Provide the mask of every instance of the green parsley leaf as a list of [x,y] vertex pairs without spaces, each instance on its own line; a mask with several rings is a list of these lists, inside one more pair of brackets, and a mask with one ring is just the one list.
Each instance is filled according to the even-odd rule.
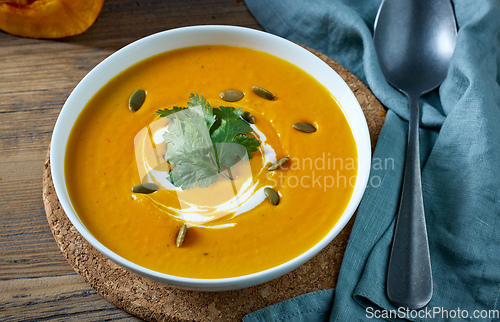
[[191,94],[186,107],[174,107],[170,109],[157,110],[157,113],[162,117],[167,117],[171,119],[163,136],[167,144],[167,151],[165,157],[173,167],[170,173],[170,180],[174,185],[183,189],[190,189],[196,186],[206,187],[217,181],[222,167],[231,167],[241,160],[247,160],[252,157],[251,152],[256,152],[261,143],[254,137],[248,136],[252,131],[250,125],[240,117],[243,112],[241,108],[222,106],[213,109],[204,97],[197,94]]

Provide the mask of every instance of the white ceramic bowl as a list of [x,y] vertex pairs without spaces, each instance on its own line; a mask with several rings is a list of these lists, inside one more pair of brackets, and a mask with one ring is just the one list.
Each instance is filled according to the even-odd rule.
[[[305,49],[289,41],[271,34],[251,29],[231,26],[195,26],[175,29],[151,35],[128,45],[107,58],[86,75],[73,91],[64,105],[56,123],[53,134],[50,153],[52,176],[57,195],[66,214],[72,223],[85,239],[102,253],[117,263],[133,271],[178,287],[195,290],[214,291],[229,290],[253,286],[274,279],[300,266],[315,255],[333,240],[349,220],[358,206],[368,181],[371,158],[371,151],[368,128],[362,111],[355,97],[347,85],[336,72],[320,59]],[[322,240],[303,254],[285,263],[267,270],[245,276],[215,279],[200,279],[179,277],[157,272],[138,265],[116,254],[102,244],[88,231],[74,210],[66,188],[64,166],[65,151],[69,135],[75,121],[86,104],[97,91],[111,79],[130,66],[151,56],[170,50],[197,45],[230,45],[250,48],[270,53],[296,65],[308,73],[325,86],[339,102],[350,124],[357,145],[358,163],[358,172],[353,194],[344,213],[338,222]]]

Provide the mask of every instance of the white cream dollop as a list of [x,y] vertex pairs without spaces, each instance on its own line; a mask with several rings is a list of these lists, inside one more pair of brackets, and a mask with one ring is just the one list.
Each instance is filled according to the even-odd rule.
[[[259,187],[258,179],[253,178],[250,164],[248,159],[243,159],[231,168],[231,175],[222,176],[214,185],[204,188],[197,187],[186,191],[174,186],[167,178],[170,167],[163,157],[167,147],[162,135],[168,130],[168,119],[161,118],[145,127],[136,135],[134,143],[137,168],[143,183],[148,182],[157,184],[161,190],[168,190],[175,191],[181,208],[174,207],[160,203],[150,194],[150,200],[160,209],[167,214],[185,222],[190,226],[201,226],[209,228],[221,228],[234,226],[232,219],[256,207],[266,198],[263,191],[265,187]],[[267,142],[266,137],[253,123],[251,126],[254,134],[261,143],[259,149],[262,154],[264,164],[276,161],[276,152]],[[212,202],[210,197],[211,193],[227,197],[221,202]],[[214,224],[210,222],[221,219],[220,223]],[[226,179],[230,176],[233,180]],[[202,197],[202,193],[208,195]],[[204,189],[215,189],[215,191]]]

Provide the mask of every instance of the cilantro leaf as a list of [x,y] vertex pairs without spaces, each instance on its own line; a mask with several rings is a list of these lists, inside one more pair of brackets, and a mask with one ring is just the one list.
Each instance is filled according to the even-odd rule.
[[173,114],[180,111],[187,109],[187,107],[181,107],[175,106],[170,110],[166,108],[161,110],[157,110],[156,114],[157,113],[160,117],[168,117]]
[[216,182],[219,178],[219,173],[218,168],[214,161],[214,152],[213,148],[202,149],[204,150],[193,151],[183,160],[174,167],[173,168],[170,173],[170,181],[177,187],[179,187],[183,190],[187,190],[193,188],[197,185],[201,187],[207,187]]
[[191,100],[187,103],[188,107],[181,107],[175,106],[170,109],[164,108],[166,109],[157,110],[156,113],[161,117],[165,117],[170,118],[176,113],[188,109],[197,110],[199,114],[203,116],[206,122],[207,127],[210,128],[214,123],[216,118],[213,114],[213,110],[207,100],[202,96],[200,97],[197,92],[196,94],[191,93],[189,99]]
[[236,164],[240,160],[248,161],[249,157],[248,152],[244,146],[238,143],[228,142],[223,142],[219,143],[215,143],[217,153],[217,157],[219,165],[219,167],[227,167],[229,168]]
[[250,158],[252,157],[250,153],[251,152],[255,152],[257,151],[259,146],[260,146],[260,141],[254,137],[252,137],[244,135],[237,135],[233,140],[234,143],[237,143],[245,147],[248,153]]
[[218,180],[218,167],[214,150],[206,123],[199,106],[192,107],[170,115],[171,120],[163,137],[167,145],[167,149],[165,157],[173,167],[170,174],[170,179],[175,186],[180,187],[184,190],[192,188],[197,184],[201,187],[206,187]]
[[211,135],[212,142],[216,145],[218,158],[220,166],[232,167],[238,160],[238,158],[243,158],[244,156],[241,149],[235,146],[238,145],[245,147],[244,152],[251,158],[250,152],[255,152],[260,143],[256,138],[247,136],[245,135],[253,132],[249,124],[241,118],[243,112],[241,108],[236,109],[233,107],[220,106],[219,109],[214,109],[214,113],[217,117],[217,122],[221,122],[217,129],[215,129]]
[[171,119],[163,136],[167,146],[167,151],[165,157],[173,167],[170,173],[170,180],[174,185],[183,189],[190,189],[196,186],[205,187],[210,185],[218,180],[221,167],[231,167],[240,161],[248,160],[251,156],[251,152],[255,152],[261,143],[254,137],[248,136],[252,131],[251,126],[241,118],[243,112],[241,108],[222,106],[212,109],[207,100],[197,94],[190,94],[190,100],[187,107],[174,107],[170,109],[157,110],[157,113],[162,117],[167,117]]
[[208,102],[203,96],[203,95],[199,98],[198,93],[192,94],[194,93],[191,93],[189,98],[190,100],[191,101],[187,103],[189,109],[193,109],[198,110],[197,107],[200,107],[201,115],[205,118],[206,124],[208,129],[210,129],[215,122],[216,118],[213,113],[213,110]]
[[243,112],[241,108],[235,109],[234,107],[226,106],[221,106],[217,109],[214,109],[213,112],[217,117],[217,121],[220,123],[217,129],[215,129],[212,135],[212,139],[217,138],[226,138],[230,137],[234,138],[238,134],[249,134],[252,130],[249,124],[241,118]]

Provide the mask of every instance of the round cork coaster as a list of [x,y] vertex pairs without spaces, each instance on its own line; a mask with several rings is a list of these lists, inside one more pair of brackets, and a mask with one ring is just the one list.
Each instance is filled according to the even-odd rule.
[[[43,178],[43,199],[48,222],[55,239],[62,253],[77,273],[82,276],[99,294],[118,307],[142,319],[150,321],[227,321],[240,320],[246,314],[293,297],[311,292],[335,287],[341,263],[355,216],[331,243],[317,255],[295,270],[279,278],[260,285],[235,291],[211,292],[188,291],[172,287],[139,275],[119,266],[100,253],[81,236],[66,216],[56,195],[51,175],[49,155],[47,152]],[[385,111],[380,103],[366,86],[345,68],[330,58],[314,50],[307,48],[334,69],[348,84],[358,100],[365,114],[368,124],[373,149],[385,119]]]

